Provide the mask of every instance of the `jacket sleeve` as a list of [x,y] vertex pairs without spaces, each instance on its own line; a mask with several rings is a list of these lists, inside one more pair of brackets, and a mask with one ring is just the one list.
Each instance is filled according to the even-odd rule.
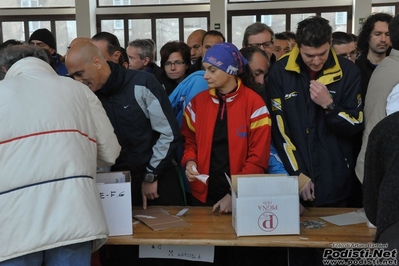
[[364,178],[363,184],[364,192],[364,202],[363,202],[366,215],[369,220],[372,224],[376,226],[377,218],[378,204],[380,185],[381,185],[384,171],[383,166],[385,162],[381,162],[380,159],[381,158],[379,153],[380,145],[375,142],[375,138],[379,138],[377,133],[382,133],[375,131],[370,136],[367,146],[365,161]]
[[263,101],[260,96],[256,95],[258,97],[258,101],[254,101],[255,104],[250,113],[250,119],[248,137],[248,151],[246,160],[242,169],[239,174],[243,174],[260,173],[265,172],[268,167],[270,154],[271,136],[271,120],[269,112]]
[[335,110],[326,113],[326,121],[331,130],[332,130],[338,135],[344,137],[349,137],[354,135],[364,129],[363,116],[363,106],[361,98],[360,75],[359,69],[354,65],[345,72],[340,86],[341,92],[335,94],[333,99],[335,106]]
[[144,103],[139,102],[139,104],[144,104],[146,109],[147,114],[151,124],[152,130],[160,134],[154,143],[152,150],[152,156],[148,165],[146,166],[148,171],[160,174],[171,165],[171,162],[175,155],[178,145],[181,145],[181,135],[179,126],[172,109],[170,102],[166,93],[161,84],[155,79],[157,78],[151,76],[147,83],[147,89],[144,94],[144,99],[138,99],[138,101],[144,100],[146,102]]
[[269,76],[269,88],[272,108],[271,113],[273,126],[272,127],[272,134],[273,142],[287,172],[291,175],[298,175],[301,173],[308,175],[303,159],[292,140],[292,134],[289,123],[287,123],[287,118],[286,118],[288,111],[284,109],[284,89],[283,87],[284,81],[287,77],[283,64],[276,63],[271,69]]
[[101,103],[96,95],[91,91],[87,88],[83,88],[87,91],[87,95],[91,113],[93,118],[97,139],[97,167],[103,167],[113,165],[120,153],[121,148],[119,144],[112,125]]
[[183,117],[182,126],[181,130],[185,141],[184,146],[184,152],[181,164],[184,169],[188,161],[192,160],[197,163],[197,146],[196,142],[195,121],[195,101],[191,101],[187,106],[184,111]]
[[269,166],[267,170],[267,173],[270,174],[283,174],[288,175],[287,171],[285,169],[280,157],[279,156],[276,149],[272,144],[270,147],[270,151]]

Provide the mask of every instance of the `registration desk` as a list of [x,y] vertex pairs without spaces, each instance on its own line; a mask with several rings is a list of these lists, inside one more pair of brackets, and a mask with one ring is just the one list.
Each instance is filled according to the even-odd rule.
[[201,245],[224,246],[248,246],[289,247],[331,248],[333,243],[369,243],[373,241],[377,229],[367,228],[366,223],[344,226],[338,226],[322,220],[317,217],[333,215],[356,211],[354,208],[309,208],[301,215],[301,221],[314,220],[325,222],[326,226],[318,229],[308,229],[301,226],[300,235],[272,236],[261,236],[237,237],[232,226],[231,214],[225,214],[213,213],[211,207],[167,207],[163,206],[162,208],[169,211],[170,215],[174,215],[184,208],[190,208],[181,218],[191,225],[187,227],[172,228],[158,231],[154,231],[143,223],[133,224],[133,235],[127,236],[119,236],[109,237],[106,245],[152,245],[156,244],[169,245]]

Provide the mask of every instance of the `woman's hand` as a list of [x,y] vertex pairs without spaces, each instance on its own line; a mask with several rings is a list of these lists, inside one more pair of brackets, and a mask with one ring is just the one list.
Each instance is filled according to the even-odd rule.
[[227,194],[213,206],[213,210],[212,211],[214,212],[218,210],[219,213],[231,213],[232,211],[232,198],[230,194]]
[[198,171],[196,170],[197,168],[197,166],[195,162],[193,161],[188,161],[186,165],[186,169],[185,172],[186,176],[190,182],[192,182],[196,180],[196,175],[199,175]]

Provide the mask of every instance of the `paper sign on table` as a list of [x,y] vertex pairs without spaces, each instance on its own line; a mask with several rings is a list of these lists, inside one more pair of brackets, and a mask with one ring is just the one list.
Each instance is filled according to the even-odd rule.
[[213,263],[214,259],[214,246],[191,246],[169,245],[139,245],[139,258],[161,258],[178,259],[194,261],[201,261]]

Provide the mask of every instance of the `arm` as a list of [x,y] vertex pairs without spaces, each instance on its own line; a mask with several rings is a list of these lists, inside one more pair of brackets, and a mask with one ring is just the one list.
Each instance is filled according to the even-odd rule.
[[85,90],[87,95],[90,109],[93,119],[95,127],[97,139],[97,166],[101,167],[113,165],[115,161],[119,155],[121,148],[119,144],[113,128],[107,115],[101,103],[96,95],[85,86],[84,90]]
[[332,97],[335,105],[334,110],[330,111],[326,111],[325,119],[330,129],[334,131],[338,135],[346,137],[350,137],[363,130],[364,126],[363,119],[363,106],[361,101],[360,86],[360,71],[352,65],[353,68],[348,68],[344,75],[343,80],[341,81],[339,93],[338,92]]
[[254,105],[250,113],[249,127],[248,132],[248,149],[245,163],[239,174],[247,174],[265,172],[268,167],[269,159],[270,155],[271,135],[271,120],[270,115],[262,99],[256,95],[258,100],[254,102]]

